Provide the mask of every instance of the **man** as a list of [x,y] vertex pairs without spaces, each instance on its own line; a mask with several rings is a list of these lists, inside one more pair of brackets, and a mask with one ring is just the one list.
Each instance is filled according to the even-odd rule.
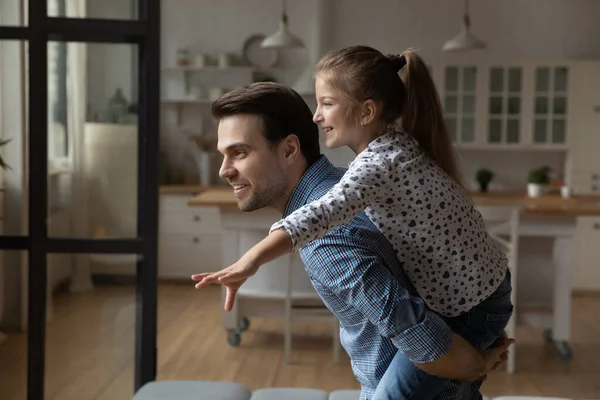
[[[453,333],[445,319],[428,310],[405,275],[390,244],[363,212],[351,221],[299,250],[312,284],[326,305],[339,318],[341,342],[351,359],[353,370],[362,387],[361,400],[370,398],[398,350],[407,358],[411,367],[415,366],[435,377],[447,378],[441,397],[445,399],[479,399],[480,379],[505,356],[507,343],[481,353],[458,335]],[[313,123],[310,109],[298,94],[285,86],[273,83],[258,83],[227,93],[213,104],[213,116],[219,119],[218,147],[224,158],[220,174],[232,187],[241,211],[251,211],[272,206],[286,216],[301,206],[325,194],[343,176],[343,170],[335,167],[320,153],[317,126]],[[244,281],[226,285],[228,290],[225,308],[231,310],[236,292]],[[199,288],[215,280],[208,272],[192,276]]]

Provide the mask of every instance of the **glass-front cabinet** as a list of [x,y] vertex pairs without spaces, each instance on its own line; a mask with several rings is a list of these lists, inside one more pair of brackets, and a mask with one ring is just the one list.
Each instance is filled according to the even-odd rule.
[[566,118],[567,110],[568,70],[567,66],[558,66],[554,67],[544,66],[537,66],[534,70],[534,113],[532,143],[539,145],[562,145],[566,143],[567,122]]
[[448,66],[443,69],[443,87],[442,102],[446,115],[446,119],[449,131],[455,142],[463,144],[470,144],[475,143],[477,134],[476,127],[477,114],[478,110],[477,103],[477,80],[478,68],[475,66]]
[[522,67],[505,67],[493,66],[488,69],[489,85],[487,119],[487,126],[486,143],[491,144],[519,144],[522,140],[522,117],[523,89],[522,79],[523,73]]
[[434,77],[443,106],[449,130],[457,147],[484,148],[495,149],[499,148],[566,149],[568,141],[568,126],[567,115],[568,111],[569,71],[568,62],[560,65],[521,63],[514,63],[509,65],[481,63],[471,63],[463,65],[443,65],[434,70],[438,72]]

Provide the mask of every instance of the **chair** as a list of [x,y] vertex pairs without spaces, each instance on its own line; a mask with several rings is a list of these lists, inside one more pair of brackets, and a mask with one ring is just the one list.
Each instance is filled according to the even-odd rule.
[[[517,318],[516,314],[517,302],[517,275],[518,253],[519,233],[521,206],[476,206],[484,219],[489,235],[497,241],[507,254],[508,264],[511,271],[511,283],[512,287],[511,300],[514,306],[514,312],[505,330],[508,337],[515,338],[516,332],[516,322]],[[515,346],[509,352],[507,363],[507,372],[513,375],[515,368]]]
[[[339,362],[340,349],[339,334],[339,321],[321,301],[316,292],[299,299],[298,296],[294,296],[292,281],[294,262],[298,260],[297,254],[287,256],[287,261],[286,294],[284,301],[284,358],[286,363],[290,363],[291,357],[292,325],[295,320],[305,320],[329,322],[333,324],[333,359],[335,363]],[[305,304],[301,305],[302,300],[309,300]]]

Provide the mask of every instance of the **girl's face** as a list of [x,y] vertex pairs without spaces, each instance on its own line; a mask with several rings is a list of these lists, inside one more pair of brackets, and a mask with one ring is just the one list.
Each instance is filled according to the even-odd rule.
[[317,75],[315,82],[315,89],[317,104],[317,108],[314,115],[313,121],[320,126],[321,131],[325,136],[325,146],[330,149],[348,145],[356,154],[360,142],[361,126],[355,112],[350,112],[353,108],[349,100],[340,93],[332,88],[323,77]]

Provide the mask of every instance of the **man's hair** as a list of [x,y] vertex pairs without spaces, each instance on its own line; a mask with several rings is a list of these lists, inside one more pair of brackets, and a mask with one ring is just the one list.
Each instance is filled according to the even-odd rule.
[[263,135],[273,147],[279,143],[290,134],[294,134],[298,137],[301,151],[309,166],[315,162],[320,155],[318,126],[312,121],[312,112],[300,95],[292,89],[281,84],[270,82],[257,82],[250,85],[232,90],[223,95],[212,104],[212,116],[218,119],[238,114],[248,114],[261,116],[263,123]]

